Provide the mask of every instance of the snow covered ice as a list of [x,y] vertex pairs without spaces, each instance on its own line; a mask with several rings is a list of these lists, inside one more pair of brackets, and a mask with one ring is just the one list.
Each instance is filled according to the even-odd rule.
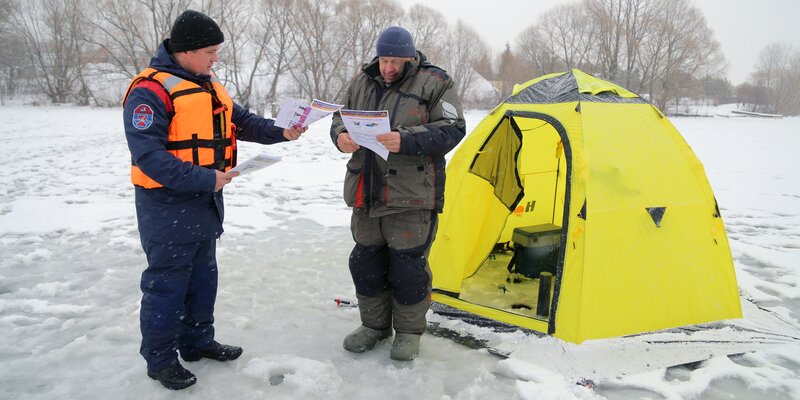
[[[800,342],[730,357],[715,357],[692,368],[677,367],[605,379],[591,390],[564,376],[523,359],[501,359],[483,350],[474,350],[436,336],[423,335],[419,359],[407,364],[389,360],[389,341],[364,354],[351,354],[342,349],[342,338],[359,324],[356,308],[336,307],[334,297],[354,297],[346,261],[353,243],[349,231],[349,210],[340,198],[346,156],[335,150],[328,136],[329,118],[315,123],[299,141],[269,146],[241,142],[240,161],[263,152],[282,157],[282,161],[261,171],[237,178],[226,189],[226,231],[219,243],[220,284],[215,315],[218,340],[245,347],[242,358],[226,364],[206,360],[184,364],[198,376],[198,384],[179,392],[168,391],[145,375],[145,365],[138,352],[139,277],[145,265],[135,221],[132,188],[129,181],[129,156],[123,133],[121,109],[3,106],[0,188],[0,360],[0,399],[157,399],[161,398],[226,399],[674,399],[779,399],[800,398]],[[800,194],[800,117],[775,120],[713,117],[671,119],[704,164],[728,230],[739,286],[745,295],[796,324],[800,314]],[[468,132],[486,113],[476,111],[467,113]],[[531,345],[544,344],[554,338],[531,339]]]

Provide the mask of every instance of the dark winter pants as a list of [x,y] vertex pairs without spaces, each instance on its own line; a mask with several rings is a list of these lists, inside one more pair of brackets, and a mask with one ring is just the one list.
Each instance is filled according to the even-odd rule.
[[430,304],[431,274],[427,257],[437,226],[437,214],[429,210],[411,210],[380,217],[370,217],[362,209],[354,209],[351,221],[351,228],[356,244],[350,255],[349,265],[359,303],[362,324],[373,329],[383,329],[393,326],[396,331],[406,333],[422,333],[426,326],[425,314]]
[[140,287],[143,293],[140,315],[140,325],[142,336],[140,352],[145,359],[150,370],[156,371],[177,362],[177,350],[192,352],[210,345],[214,337],[213,315],[217,286],[216,240],[210,240],[186,244],[165,244],[148,241],[143,239],[142,244],[147,257],[148,267],[142,274]]

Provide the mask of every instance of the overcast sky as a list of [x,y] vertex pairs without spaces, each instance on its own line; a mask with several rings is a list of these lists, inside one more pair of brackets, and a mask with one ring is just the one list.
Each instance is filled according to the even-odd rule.
[[[714,32],[728,62],[728,79],[735,85],[745,82],[753,69],[759,53],[767,44],[778,41],[792,44],[796,48],[800,48],[800,0],[693,0],[695,4],[704,12],[709,26]],[[514,47],[518,35],[527,27],[537,22],[538,15],[558,4],[574,2],[578,0],[488,0],[474,1],[452,0],[432,0],[422,1],[416,0],[405,4],[421,3],[440,11],[446,16],[451,24],[460,18],[479,32],[497,54],[507,41]]]

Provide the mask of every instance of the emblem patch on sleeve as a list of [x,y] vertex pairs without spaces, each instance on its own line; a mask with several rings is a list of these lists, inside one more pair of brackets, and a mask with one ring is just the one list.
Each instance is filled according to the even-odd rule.
[[442,109],[442,113],[444,118],[450,123],[455,123],[458,118],[458,112],[455,106],[448,102],[441,100]]
[[154,116],[153,110],[149,105],[145,104],[140,104],[135,108],[132,119],[133,126],[137,129],[141,130],[149,128],[152,124]]

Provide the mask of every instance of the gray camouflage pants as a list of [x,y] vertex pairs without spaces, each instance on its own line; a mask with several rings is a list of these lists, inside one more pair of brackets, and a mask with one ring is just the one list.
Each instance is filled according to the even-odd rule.
[[397,332],[422,334],[426,326],[425,315],[430,305],[431,275],[427,257],[437,228],[438,213],[428,210],[411,210],[379,217],[369,217],[368,213],[360,209],[354,209],[351,220],[351,230],[356,244],[350,256],[349,265],[356,291],[362,324],[372,329],[386,329],[392,325]]

